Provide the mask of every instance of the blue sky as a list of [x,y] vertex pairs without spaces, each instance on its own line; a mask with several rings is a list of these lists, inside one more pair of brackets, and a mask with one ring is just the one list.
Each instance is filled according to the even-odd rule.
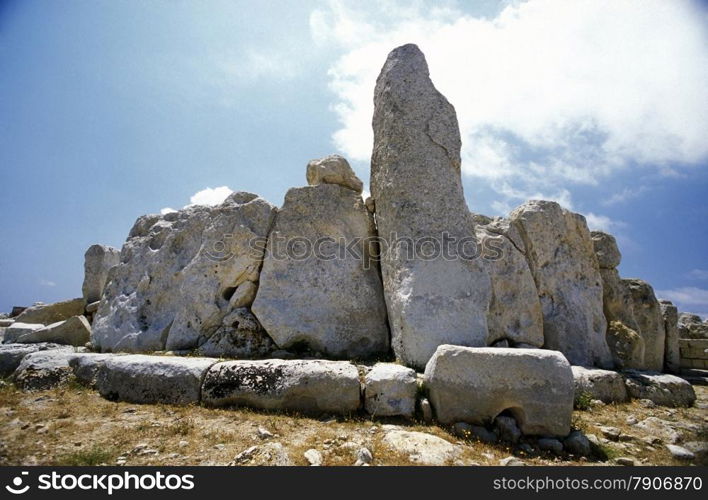
[[4,1],[0,2],[0,309],[81,295],[83,253],[93,242],[120,246],[137,216],[196,202],[216,202],[230,189],[256,192],[279,206],[288,187],[304,185],[307,160],[336,152],[347,157],[363,180],[368,180],[373,82],[389,50],[404,42],[418,43],[427,56],[434,82],[457,108],[463,137],[463,183],[471,210],[499,216],[528,198],[551,198],[587,216],[591,226],[616,233],[623,253],[622,276],[646,278],[662,296],[676,300],[682,310],[708,315],[708,206],[708,8],[695,1],[568,1],[553,0],[456,2],[236,1]]

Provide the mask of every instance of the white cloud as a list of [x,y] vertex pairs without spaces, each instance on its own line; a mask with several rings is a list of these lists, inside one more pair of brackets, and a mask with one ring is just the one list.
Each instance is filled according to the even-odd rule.
[[[377,17],[346,7],[342,1],[332,0],[329,10],[314,10],[310,18],[311,33],[315,42],[339,44],[345,52],[329,70],[330,86],[337,99],[332,106],[342,126],[333,135],[335,146],[353,160],[369,161],[373,137],[370,122],[373,110],[372,95],[376,77],[390,49],[407,42],[417,43],[426,54],[434,82],[456,107],[463,140],[463,173],[486,180],[508,199],[497,203],[497,209],[509,205],[509,186],[514,190],[558,192],[569,184],[597,185],[618,170],[653,164],[660,175],[670,175],[708,158],[708,86],[708,63],[706,14],[688,0],[647,0],[640,3],[632,0],[532,0],[509,4],[494,18],[477,18],[447,9],[422,8],[419,2],[404,8],[400,2],[385,2],[386,11],[376,10]],[[630,191],[610,199],[610,204],[630,196]]]
[[636,188],[632,188],[628,187],[624,188],[620,191],[612,195],[608,198],[602,201],[602,205],[607,206],[623,203],[640,196],[644,193],[650,189],[646,186],[640,186]]
[[676,304],[681,311],[708,311],[708,290],[695,287],[680,287],[675,289],[663,290],[656,290],[657,297],[670,300]]
[[178,211],[169,207],[165,207],[160,210],[160,214],[163,215],[164,215]]
[[215,188],[210,188],[208,187],[196,193],[190,197],[190,202],[186,207],[194,205],[201,205],[214,206],[222,203],[233,191],[228,186],[222,186]]
[[56,282],[48,280],[42,279],[40,280],[40,284],[41,286],[50,287],[54,287],[56,286]]
[[590,230],[597,230],[607,232],[612,232],[613,230],[624,226],[624,223],[617,221],[613,220],[607,216],[595,214],[589,211],[585,216],[588,226]]
[[708,280],[708,270],[698,269],[694,269],[690,271],[689,271],[686,276],[690,279],[701,280]]

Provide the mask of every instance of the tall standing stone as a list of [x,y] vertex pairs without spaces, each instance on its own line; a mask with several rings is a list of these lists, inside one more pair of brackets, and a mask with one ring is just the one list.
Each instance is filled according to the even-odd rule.
[[598,264],[603,287],[603,309],[607,322],[607,330],[606,337],[616,368],[621,369],[644,369],[645,344],[640,332],[639,325],[634,314],[634,300],[628,286],[620,276],[616,267],[621,263],[621,255],[615,238],[610,234],[600,231],[592,231],[591,237]]
[[[389,346],[389,334],[382,285],[377,263],[371,257],[371,243],[375,235],[373,216],[368,212],[358,190],[351,187],[359,180],[352,173],[348,176],[337,176],[336,165],[329,165],[331,177],[324,180],[309,175],[311,170],[308,166],[308,181],[317,185],[290,189],[286,195],[284,205],[278,212],[269,240],[253,311],[265,329],[280,348],[289,349],[306,348],[336,358],[372,357],[387,353]],[[310,165],[324,162],[312,161]]]
[[88,248],[84,257],[84,279],[82,289],[83,296],[87,304],[89,304],[100,300],[107,282],[110,269],[120,263],[120,250],[109,246],[95,244]]
[[375,204],[379,237],[384,240],[381,266],[393,348],[398,359],[411,367],[422,368],[441,344],[484,346],[488,335],[487,314],[491,297],[490,279],[479,259],[445,258],[441,255],[444,237],[467,241],[467,249],[476,246],[473,221],[465,202],[461,181],[460,136],[455,109],[433,85],[424,56],[417,46],[410,44],[395,48],[389,55],[377,80],[374,98],[374,144],[371,166],[371,189]]
[[664,366],[665,332],[664,321],[659,303],[651,286],[645,281],[638,279],[623,279],[631,294],[633,302],[633,311],[639,330],[638,330],[644,342],[644,360],[642,368],[647,370],[662,371]]
[[272,343],[249,312],[254,289],[257,284],[266,240],[276,209],[271,204],[253,193],[235,192],[219,206],[193,206],[180,211],[161,215],[145,215],[136,221],[121,252],[121,263],[114,268],[94,320],[91,337],[93,345],[101,351],[147,352],[157,350],[187,350],[200,348],[204,344],[213,355],[244,356],[262,355],[272,347]]
[[561,351],[573,365],[612,367],[612,357],[605,337],[606,321],[603,312],[603,289],[597,260],[585,218],[562,208],[558,203],[547,201],[529,201],[514,210],[510,215],[511,224],[515,226],[524,242],[527,260],[538,290],[543,313],[545,348]]
[[659,302],[664,323],[665,331],[664,371],[675,374],[680,372],[680,358],[678,326],[678,311],[676,306],[671,302],[667,300],[660,300]]

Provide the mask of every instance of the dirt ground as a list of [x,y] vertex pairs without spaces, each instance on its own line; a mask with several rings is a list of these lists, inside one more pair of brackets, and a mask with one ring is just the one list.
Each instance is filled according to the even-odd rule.
[[[514,455],[528,465],[595,465],[625,463],[629,460],[638,465],[669,465],[706,464],[705,455],[697,453],[695,459],[688,461],[675,460],[665,445],[668,441],[664,436],[652,436],[632,423],[656,416],[665,430],[678,432],[678,444],[706,445],[708,438],[708,387],[695,386],[698,400],[693,408],[681,409],[643,406],[640,402],[594,407],[588,410],[574,412],[573,427],[599,438],[592,458],[557,456],[536,450],[527,452],[501,444],[489,444],[456,438],[447,428],[399,420],[373,420],[364,416],[309,418],[293,415],[271,414],[243,409],[208,409],[197,406],[139,405],[104,400],[94,391],[75,385],[39,392],[21,392],[10,383],[2,382],[0,388],[0,465],[274,465],[279,464],[310,465],[304,453],[311,449],[317,450],[322,458],[322,465],[354,465],[362,447],[367,448],[373,457],[370,465],[418,465],[414,458],[399,449],[391,449],[382,438],[395,425],[404,430],[422,432],[442,438],[458,446],[459,453],[449,465],[498,465],[502,459]],[[604,433],[600,426],[612,426],[620,431],[619,436]]]

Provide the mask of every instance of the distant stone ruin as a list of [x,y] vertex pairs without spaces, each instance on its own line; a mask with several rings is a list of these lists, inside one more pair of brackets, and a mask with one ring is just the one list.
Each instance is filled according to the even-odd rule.
[[504,426],[499,432],[564,437],[570,433],[572,408],[580,394],[609,403],[646,398],[663,405],[688,406],[696,399],[690,384],[676,375],[683,369],[707,369],[708,324],[697,317],[680,313],[669,301],[659,301],[647,282],[619,277],[620,252],[612,235],[589,230],[585,218],[549,201],[527,201],[504,218],[469,213],[461,183],[460,135],[454,107],[434,88],[423,53],[414,45],[405,45],[390,52],[374,88],[374,141],[371,165],[371,198],[361,199],[363,185],[344,158],[335,154],[307,164],[307,186],[291,188],[279,209],[254,193],[236,192],[216,207],[192,206],[171,214],[139,216],[120,251],[95,244],[86,253],[82,298],[32,307],[1,321],[0,371],[25,389],[50,387],[73,377],[110,399],[146,403],[199,404],[346,414],[361,411],[376,416],[420,417],[424,421]]

